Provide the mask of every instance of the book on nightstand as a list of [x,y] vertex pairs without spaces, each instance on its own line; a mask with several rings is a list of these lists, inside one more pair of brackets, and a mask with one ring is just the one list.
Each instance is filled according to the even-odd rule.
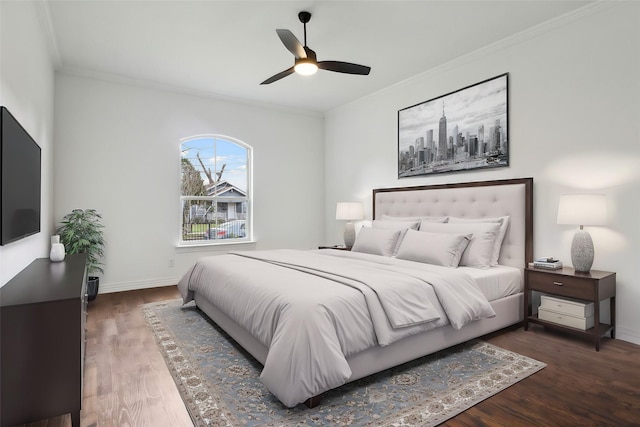
[[550,269],[552,270],[561,269],[563,266],[562,262],[558,261],[554,262],[540,262],[534,261],[533,266],[535,268]]
[[536,258],[532,264],[534,268],[550,269],[553,270],[557,269],[561,269],[563,266],[562,262],[557,259],[550,257],[544,257],[540,258]]

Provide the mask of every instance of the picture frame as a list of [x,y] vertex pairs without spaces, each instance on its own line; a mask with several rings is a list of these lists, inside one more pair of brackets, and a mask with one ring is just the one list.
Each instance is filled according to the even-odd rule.
[[398,178],[403,178],[437,174],[496,168],[509,166],[508,107],[508,73],[499,75],[398,111]]

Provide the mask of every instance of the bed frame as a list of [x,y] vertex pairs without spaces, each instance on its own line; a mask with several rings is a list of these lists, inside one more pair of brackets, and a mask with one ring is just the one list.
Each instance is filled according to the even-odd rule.
[[[510,224],[501,249],[499,264],[523,269],[533,258],[533,178],[503,180],[413,187],[373,189],[373,219],[380,219],[382,215],[405,216],[438,216],[481,217],[510,216]],[[497,316],[476,321],[458,330],[448,325],[399,340],[388,346],[371,348],[346,358],[353,373],[348,381],[353,381],[486,334],[523,321],[523,294],[520,293],[490,302]],[[261,363],[265,363],[268,349],[253,337],[243,328],[200,295],[196,294],[195,299],[197,306]],[[307,400],[305,404],[310,407],[317,405],[321,397],[317,396]]]

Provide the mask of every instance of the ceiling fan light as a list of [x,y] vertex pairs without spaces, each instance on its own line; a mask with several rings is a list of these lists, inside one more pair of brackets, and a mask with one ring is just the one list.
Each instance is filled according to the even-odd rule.
[[306,76],[312,75],[316,73],[318,69],[318,67],[316,63],[312,62],[303,62],[301,61],[296,63],[294,67],[295,72],[301,75]]

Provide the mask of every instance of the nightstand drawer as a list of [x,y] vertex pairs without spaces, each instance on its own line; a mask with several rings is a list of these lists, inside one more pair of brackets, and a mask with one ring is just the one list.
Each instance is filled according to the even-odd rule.
[[559,275],[554,275],[542,272],[528,271],[528,285],[529,289],[559,295],[588,300],[594,300],[595,296],[595,286],[591,280],[586,280],[582,278]]

